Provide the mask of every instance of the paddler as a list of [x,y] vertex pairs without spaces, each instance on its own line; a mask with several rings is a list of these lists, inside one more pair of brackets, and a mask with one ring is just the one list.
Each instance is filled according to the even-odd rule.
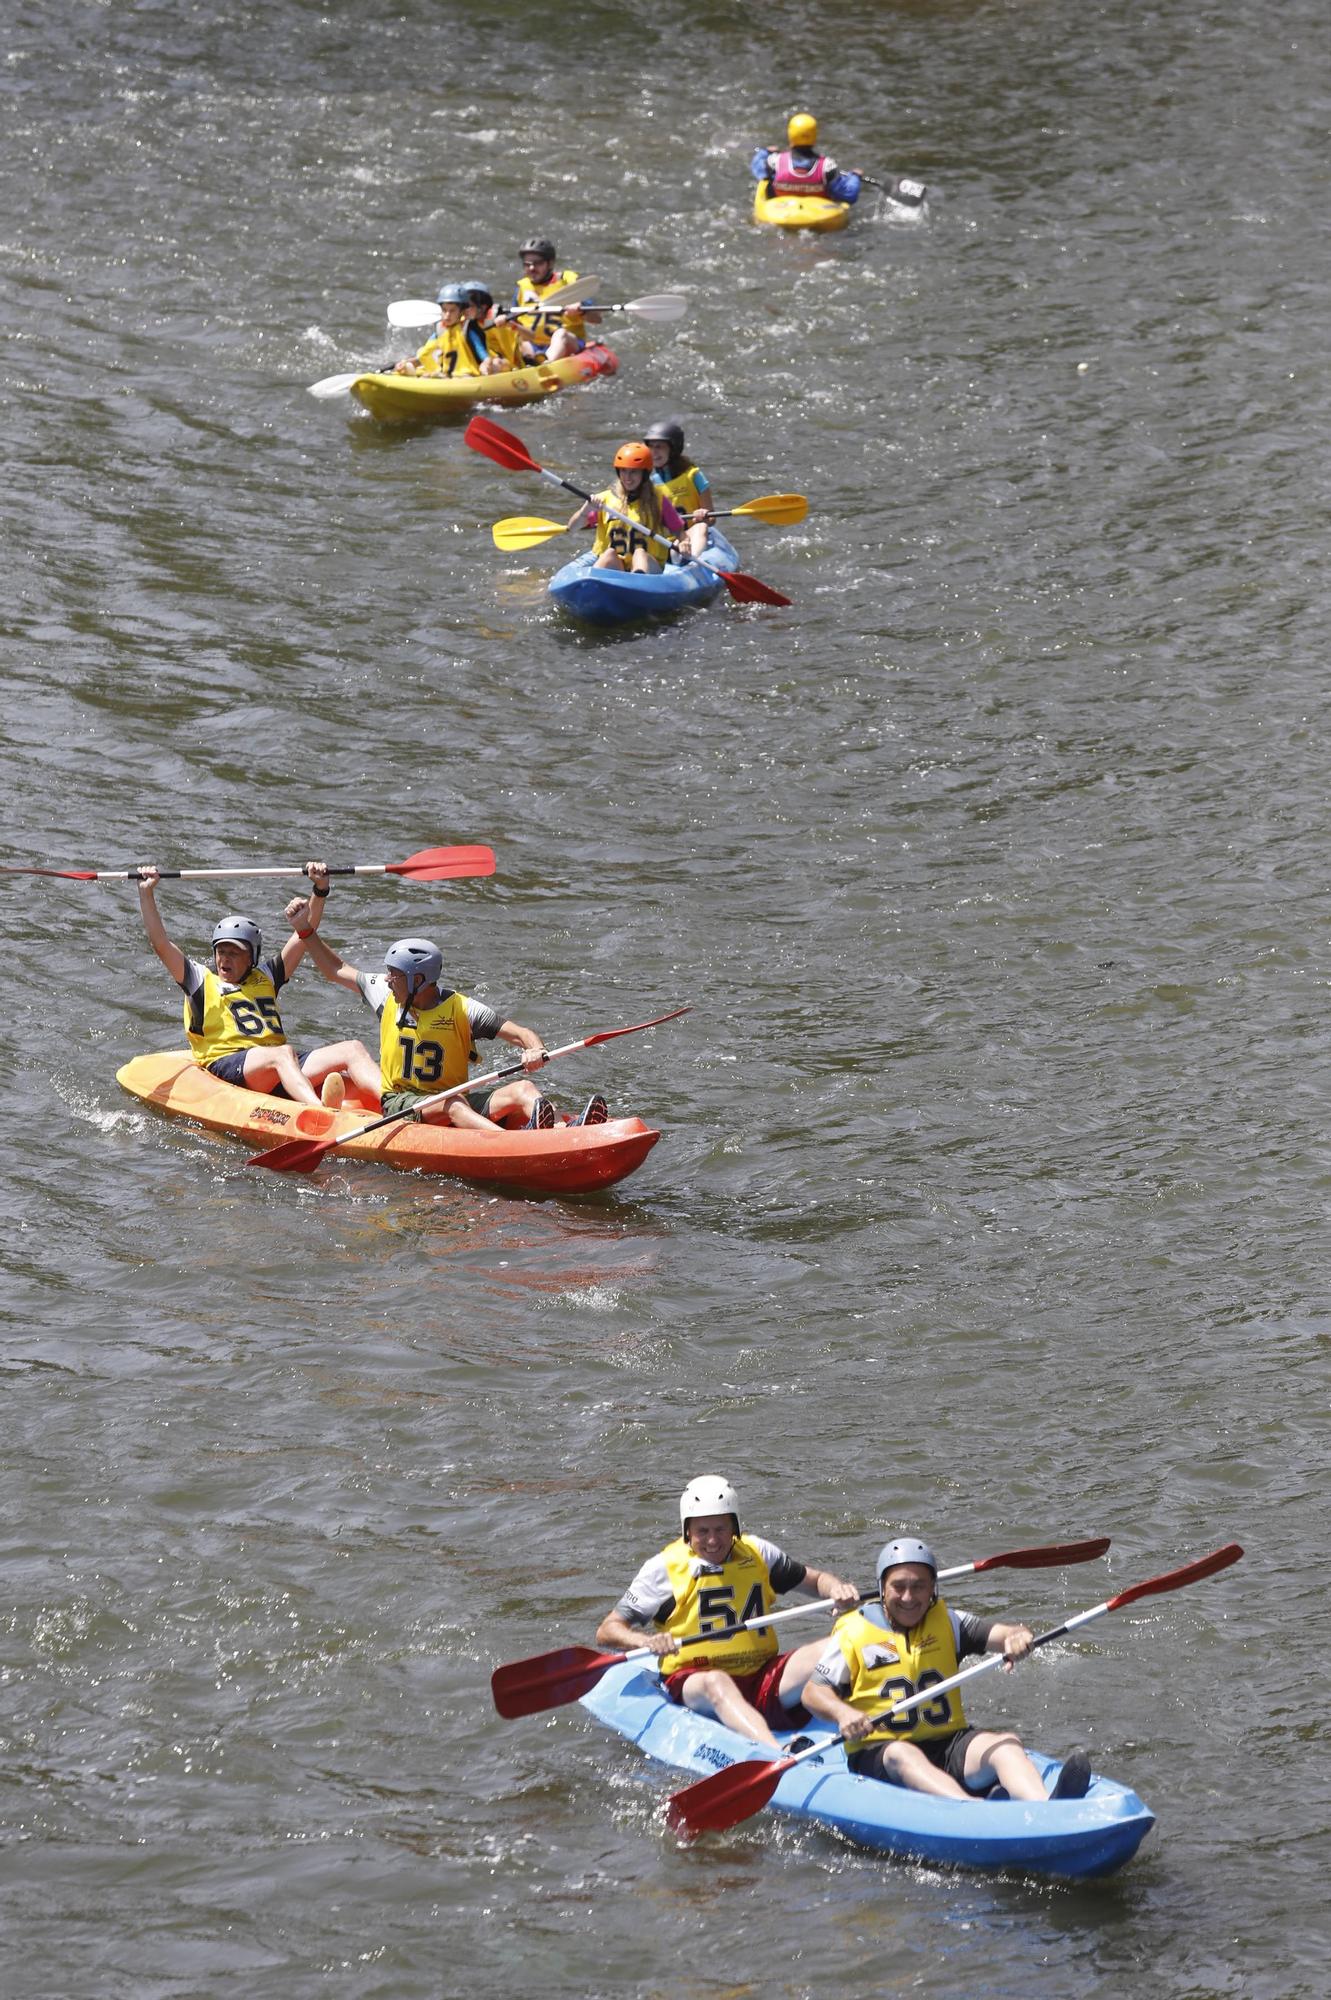
[[[535,1073],[549,1060],[542,1039],[536,1032],[501,1015],[497,1010],[455,991],[443,978],[443,953],[433,941],[420,938],[401,938],[385,952],[383,973],[367,974],[345,961],[316,934],[307,941],[314,965],[330,982],[357,993],[380,1020],[379,1084],[384,1114],[402,1112],[418,1117],[431,1096],[466,1081],[478,1040],[500,1039],[521,1050],[523,1070]],[[554,1105],[526,1077],[485,1086],[449,1101],[445,1115],[454,1126],[483,1130],[515,1121],[531,1129],[551,1129],[557,1122]],[[574,1123],[592,1125],[607,1121],[606,1099],[595,1093]],[[328,880],[323,863],[307,864],[315,899]]]
[[464,281],[460,287],[466,301],[464,309],[467,339],[477,357],[480,373],[484,375],[506,372],[543,358],[528,337],[505,315],[497,315],[493,294],[479,281]]
[[414,357],[397,362],[394,372],[406,375],[480,376],[482,369],[475,345],[468,337],[469,328],[466,315],[467,295],[461,284],[449,283],[441,286],[437,296],[440,317],[436,332]]
[[264,959],[260,929],[247,916],[229,916],[216,923],[211,936],[211,965],[189,958],[167,935],[155,899],[159,870],[151,864],[138,870],[140,908],[148,939],[161,962],[184,993],[184,1024],[194,1062],[225,1082],[256,1092],[287,1097],[302,1104],[342,1104],[347,1076],[372,1102],[378,1100],[379,1074],[372,1057],[358,1040],[319,1047],[302,1058],[286,1041],[276,996],[297,968],[313,938],[329,891],[327,875],[308,900],[294,899],[285,912],[295,927],[279,954]]
[[[683,533],[685,525],[675,507],[652,482],[652,449],[643,441],[633,441],[620,446],[614,456],[615,482],[574,513],[568,527],[595,527],[595,567],[650,573],[661,571],[660,552]],[[606,506],[616,509],[617,513],[606,512]]]
[[523,244],[520,252],[523,274],[515,287],[513,305],[519,310],[532,342],[550,362],[580,352],[585,345],[586,324],[600,324],[601,315],[591,312],[584,314],[575,307],[549,313],[533,311],[547,294],[576,281],[579,274],[573,269],[556,269],[557,253],[553,242],[545,237],[533,237]]
[[767,182],[769,195],[820,196],[850,204],[857,202],[863,179],[858,172],[840,169],[832,158],[817,151],[817,119],[806,113],[796,113],[788,121],[786,149],[756,148],[751,160],[751,171],[755,179]]
[[[739,1627],[769,1611],[777,1598],[791,1592],[827,1599],[846,1609],[859,1602],[857,1586],[788,1556],[774,1543],[740,1530],[738,1496],[726,1479],[707,1474],[691,1480],[679,1500],[681,1536],[641,1566],[624,1595],[597,1628],[595,1644],[631,1651],[646,1645],[660,1660],[665,1694],[686,1708],[711,1715],[741,1735],[775,1749],[774,1727],[790,1729],[806,1722],[799,1695],[824,1646],[821,1639],[781,1654],[773,1629],[742,1631]],[[680,1640],[706,1633],[706,1646],[679,1648]]]
[[891,1717],[871,1712],[950,1678],[968,1655],[999,1653],[1009,1668],[1030,1652],[1034,1635],[1025,1624],[999,1622],[949,1610],[937,1592],[937,1561],[926,1543],[909,1535],[885,1543],[876,1561],[881,1601],[842,1619],[823,1650],[803,1695],[807,1711],[839,1725],[851,1769],[858,1774],[940,1797],[963,1798],[1002,1786],[1010,1798],[1030,1801],[1081,1798],[1088,1789],[1091,1766],[1083,1749],[1070,1752],[1050,1793],[1015,1733],[1007,1729],[978,1729],[967,1725],[957,1689]]
[[667,419],[653,424],[643,435],[652,455],[652,482],[676,510],[685,524],[684,543],[691,557],[701,557],[707,546],[709,531],[708,524],[716,504],[707,477],[686,453],[684,428],[677,420]]

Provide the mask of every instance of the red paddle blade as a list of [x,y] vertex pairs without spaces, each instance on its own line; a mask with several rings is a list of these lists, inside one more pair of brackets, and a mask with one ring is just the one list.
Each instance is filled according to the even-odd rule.
[[691,1005],[673,1011],[664,1016],[652,1020],[611,1031],[602,1031],[585,1038],[582,1046],[593,1046],[624,1035],[640,1032],[680,1017],[693,1010]]
[[736,1764],[711,1775],[669,1798],[666,1809],[667,1824],[683,1838],[692,1839],[706,1832],[722,1832],[757,1812],[770,1801],[784,1772],[796,1760],[785,1758],[775,1761]]
[[98,880],[97,871],[84,871],[62,870],[30,866],[0,865],[0,872],[9,873],[23,873],[48,877],[54,877],[84,881]]
[[477,452],[488,457],[506,469],[540,472],[541,468],[531,456],[519,438],[483,416],[475,415],[464,430],[464,443]]
[[1144,1597],[1177,1589],[1209,1576],[1236,1563],[1245,1553],[1238,1543],[1231,1543],[1192,1563],[1130,1587],[1108,1600],[1105,1609],[1112,1610]]
[[337,1141],[335,1136],[328,1139],[287,1141],[273,1148],[262,1151],[248,1159],[246,1164],[281,1172],[312,1174],[317,1168],[325,1154]]
[[495,854],[487,845],[438,847],[421,850],[400,862],[387,865],[384,872],[423,881],[448,879],[466,876],[488,876],[495,872]]
[[589,1648],[575,1645],[498,1667],[491,1676],[491,1692],[497,1712],[506,1719],[514,1719],[576,1701],[597,1683],[607,1669],[622,1663],[623,1654],[597,1652]]
[[791,599],[744,572],[717,571],[733,599],[743,603],[758,603],[778,607],[791,606]]
[[977,1574],[998,1567],[1028,1569],[1068,1565],[1093,1560],[1106,1553],[1111,1544],[1111,1537],[1101,1537],[1078,1542],[1017,1550],[976,1561],[972,1567]]

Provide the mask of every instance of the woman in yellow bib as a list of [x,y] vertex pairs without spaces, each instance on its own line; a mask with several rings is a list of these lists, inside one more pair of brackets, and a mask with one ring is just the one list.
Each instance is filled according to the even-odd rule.
[[715,509],[716,500],[707,477],[686,453],[683,427],[675,420],[662,420],[649,428],[643,435],[652,455],[653,483],[665,499],[671,502],[686,525],[684,540],[691,557],[697,558],[703,554],[708,544],[710,511]]
[[857,1586],[791,1558],[770,1541],[740,1532],[738,1495],[726,1480],[710,1475],[694,1478],[679,1499],[681,1536],[640,1568],[625,1594],[597,1628],[596,1644],[632,1651],[646,1645],[659,1658],[666,1695],[683,1706],[711,1715],[750,1740],[776,1749],[773,1726],[789,1729],[806,1721],[799,1695],[822,1650],[822,1640],[782,1654],[772,1629],[745,1631],[742,1626],[769,1611],[777,1597],[794,1590],[847,1607],[859,1602]]
[[286,1097],[303,1104],[342,1103],[347,1077],[373,1102],[379,1079],[374,1061],[359,1040],[323,1046],[302,1058],[287,1042],[278,1006],[278,993],[293,974],[314,935],[328,891],[327,877],[308,902],[298,898],[286,907],[295,928],[280,953],[264,959],[260,930],[248,917],[225,917],[212,929],[212,966],[189,958],[167,935],[154,896],[160,873],[150,865],[138,871],[140,908],[148,939],[160,961],[184,992],[184,1027],[195,1062],[224,1081],[249,1090]]
[[623,444],[614,455],[615,482],[574,514],[568,526],[596,527],[593,551],[597,567],[653,573],[662,570],[661,556],[668,553],[669,544],[683,533],[684,523],[673,505],[652,482],[652,449],[644,442]]
[[1078,1798],[1088,1790],[1091,1767],[1084,1751],[1074,1750],[1065,1761],[1053,1791],[1049,1794],[1015,1732],[968,1727],[956,1689],[891,1716],[882,1712],[893,1704],[952,1678],[960,1660],[972,1654],[999,1653],[1012,1665],[1029,1654],[1034,1636],[1028,1627],[951,1612],[936,1592],[937,1564],[929,1546],[911,1536],[887,1542],[878,1556],[880,1602],[841,1620],[823,1651],[803,1696],[807,1710],[838,1724],[853,1772],[938,1796],[963,1798],[1001,1785],[1012,1799]]

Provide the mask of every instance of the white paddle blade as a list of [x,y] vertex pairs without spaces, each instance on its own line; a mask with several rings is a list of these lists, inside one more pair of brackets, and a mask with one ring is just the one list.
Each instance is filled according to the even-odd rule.
[[391,302],[387,308],[387,318],[389,325],[397,329],[416,329],[436,325],[440,316],[440,309],[436,303],[421,299],[402,299]]
[[338,375],[325,378],[309,386],[308,393],[319,399],[329,399],[347,393],[363,371]]
[[629,302],[621,308],[626,313],[652,321],[665,322],[678,320],[684,317],[687,310],[688,303],[686,295],[675,293],[648,295]]

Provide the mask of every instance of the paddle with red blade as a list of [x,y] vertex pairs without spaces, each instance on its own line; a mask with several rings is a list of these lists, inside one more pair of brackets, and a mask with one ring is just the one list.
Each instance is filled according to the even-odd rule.
[[[491,1677],[492,1696],[498,1713],[511,1720],[578,1700],[593,1687],[610,1667],[653,1657],[652,1648],[640,1647],[628,1653],[600,1652],[576,1644],[498,1667]],[[1109,1550],[1109,1536],[1079,1542],[1022,1549],[974,1561],[938,1573],[941,1582],[1000,1567],[1033,1568],[1063,1566],[1095,1559]],[[750,1620],[735,1630],[763,1629],[834,1608],[830,1599],[818,1599]],[[711,1633],[681,1639],[679,1648],[703,1644],[719,1635]],[[861,1593],[861,1604],[878,1594],[873,1590]]]
[[[780,1759],[736,1763],[673,1795],[667,1804],[666,1817],[672,1829],[685,1838],[724,1830],[753,1815],[771,1800],[783,1774],[799,1763],[835,1746],[837,1738],[824,1736],[805,1749]],[[1144,1597],[1178,1589],[1208,1577],[1240,1560],[1243,1548],[1233,1542],[1188,1565],[1135,1585],[1033,1639],[1032,1651],[1105,1614]],[[977,1674],[1005,1664],[1001,1654],[993,1654],[952,1677],[891,1704],[874,1718],[879,1719],[931,1700]]]
[[[326,872],[331,876],[390,874],[421,882],[492,875],[495,871],[495,855],[487,845],[424,848],[400,862],[330,866]],[[247,876],[304,876],[304,866],[285,865],[277,867],[244,867],[167,870],[158,870],[159,880],[219,879]],[[133,868],[103,871],[62,870],[38,867],[1,865],[0,872],[30,874],[85,881],[138,880],[142,864]]]
[[[532,472],[643,532],[640,524],[610,505],[537,463],[517,437],[482,415],[472,417],[464,433],[464,443],[507,470]],[[775,606],[788,606],[792,600],[753,577],[741,572],[716,570],[731,595],[738,602],[752,602]],[[669,548],[668,537],[652,536],[648,537]]]
[[[383,1127],[414,1116],[415,1106],[374,1120],[351,1131],[322,1138],[291,1140],[251,1157],[246,1163],[280,1172],[314,1173],[325,1153]],[[419,1108],[421,1120],[428,1121],[451,1099],[492,1083],[499,1083],[531,1073],[522,1062],[471,1079],[424,1099]],[[692,1010],[687,1006],[655,1019],[610,1031],[602,1031],[546,1052],[546,1062],[580,1050],[663,1024]]]

